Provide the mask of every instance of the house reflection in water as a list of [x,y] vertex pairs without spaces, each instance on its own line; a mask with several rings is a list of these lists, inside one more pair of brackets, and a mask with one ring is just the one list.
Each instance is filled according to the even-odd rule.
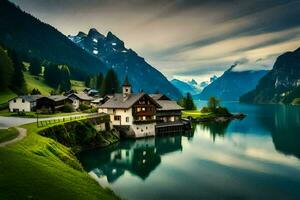
[[79,155],[79,158],[88,172],[92,172],[99,177],[106,176],[109,183],[111,183],[115,181],[127,171],[134,175],[139,177],[144,180],[148,177],[153,170],[161,163],[161,156],[169,153],[178,151],[182,151],[182,143],[181,145],[182,135],[176,135],[178,136],[159,137],[155,138],[151,138],[136,140],[132,140],[124,141],[112,147],[104,149],[95,150],[84,152]]

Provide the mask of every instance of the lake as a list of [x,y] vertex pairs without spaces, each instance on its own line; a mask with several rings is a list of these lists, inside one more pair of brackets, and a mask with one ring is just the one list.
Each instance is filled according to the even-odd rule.
[[[222,103],[232,112],[242,112],[248,115],[242,122],[237,120],[229,123],[217,124],[195,125],[194,130],[189,134],[134,140],[126,140],[107,148],[85,151],[78,156],[83,165],[90,175],[94,177],[101,185],[109,187],[122,198],[130,200],[141,200],[192,199],[300,199],[300,107],[279,105],[254,105],[240,104],[235,102]],[[204,102],[200,102],[196,103],[200,107]]]

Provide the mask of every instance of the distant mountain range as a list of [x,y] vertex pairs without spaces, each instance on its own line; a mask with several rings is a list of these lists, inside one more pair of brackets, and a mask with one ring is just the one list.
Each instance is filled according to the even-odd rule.
[[272,70],[263,77],[259,82],[259,83],[254,90],[244,95],[239,100],[243,102],[254,103],[285,103],[300,104],[300,48],[299,48],[293,52],[288,52],[281,55],[277,59]]
[[131,49],[127,49],[124,44],[124,42],[115,35],[110,32],[105,36],[97,31],[97,30],[93,28],[89,30],[88,34],[81,32],[74,36],[68,36],[70,40],[96,58],[97,58],[116,71],[121,82],[124,80],[126,74],[128,74],[129,81],[132,85],[135,92],[138,92],[142,90],[148,93],[154,93],[158,91],[165,94],[171,98],[178,99],[182,97],[182,96],[178,89],[173,86],[166,78],[163,74],[146,62],[144,58],[140,57],[136,52]]
[[0,44],[1,44],[8,48],[13,49],[19,53],[17,54],[23,54],[26,56],[33,57],[59,64],[68,64],[71,68],[71,74],[81,76],[82,72],[89,73],[105,72],[107,69],[106,65],[98,59],[88,54],[83,49],[79,48],[64,35],[53,27],[24,12],[12,3],[6,0],[0,0],[0,25],[1,29],[0,34]]
[[268,71],[264,70],[252,71],[234,71],[235,64],[227,70],[218,79],[214,81],[202,90],[201,94],[195,96],[194,98],[206,100],[213,96],[218,98],[224,101],[237,101],[241,95],[246,93],[255,88],[258,82]]
[[186,95],[186,93],[189,93],[193,95],[197,95],[200,94],[203,89],[215,80],[217,79],[217,76],[214,75],[214,76],[210,78],[210,81],[204,81],[200,83],[199,83],[193,79],[191,81],[187,81],[187,82],[176,79],[171,80],[171,83],[180,91],[182,95]]

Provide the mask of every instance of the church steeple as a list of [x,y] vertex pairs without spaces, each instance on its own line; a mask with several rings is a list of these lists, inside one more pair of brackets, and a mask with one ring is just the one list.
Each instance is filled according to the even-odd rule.
[[131,94],[131,86],[128,80],[128,76],[126,75],[123,85],[123,91],[122,92],[124,97],[125,97]]

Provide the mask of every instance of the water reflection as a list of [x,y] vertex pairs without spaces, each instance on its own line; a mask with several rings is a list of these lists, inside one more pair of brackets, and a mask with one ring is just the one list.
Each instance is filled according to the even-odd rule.
[[165,137],[123,141],[111,147],[85,152],[78,156],[87,171],[94,175],[101,184],[107,184],[118,194],[125,199],[136,200],[190,199],[300,199],[300,136],[299,132],[300,124],[300,107],[265,105],[259,106],[230,103],[225,106],[234,112],[244,112],[248,116],[243,120],[220,124],[199,124],[194,126],[194,131],[187,135],[176,135]]
[[291,106],[286,106],[282,105],[276,107],[272,120],[265,121],[262,125],[264,125],[271,133],[273,142],[276,149],[281,152],[288,155],[293,155],[300,158],[300,114],[299,107]]
[[211,134],[213,141],[215,141],[216,137],[224,137],[227,131],[227,129],[230,123],[230,121],[225,121],[227,122],[221,122],[217,123],[213,122],[205,123],[198,124],[199,127],[203,130],[209,131],[210,135]]
[[115,181],[127,171],[128,171],[132,174],[137,176],[144,180],[148,177],[153,170],[161,163],[161,156],[167,154],[178,151],[182,151],[182,147],[181,140],[182,137],[179,133],[179,135],[164,137],[154,138],[150,138],[135,140],[130,140],[124,141],[118,144],[111,147],[107,148],[102,151],[97,150],[80,153],[79,157],[87,171],[95,173],[98,177],[105,176],[107,177],[107,181],[111,183]]

